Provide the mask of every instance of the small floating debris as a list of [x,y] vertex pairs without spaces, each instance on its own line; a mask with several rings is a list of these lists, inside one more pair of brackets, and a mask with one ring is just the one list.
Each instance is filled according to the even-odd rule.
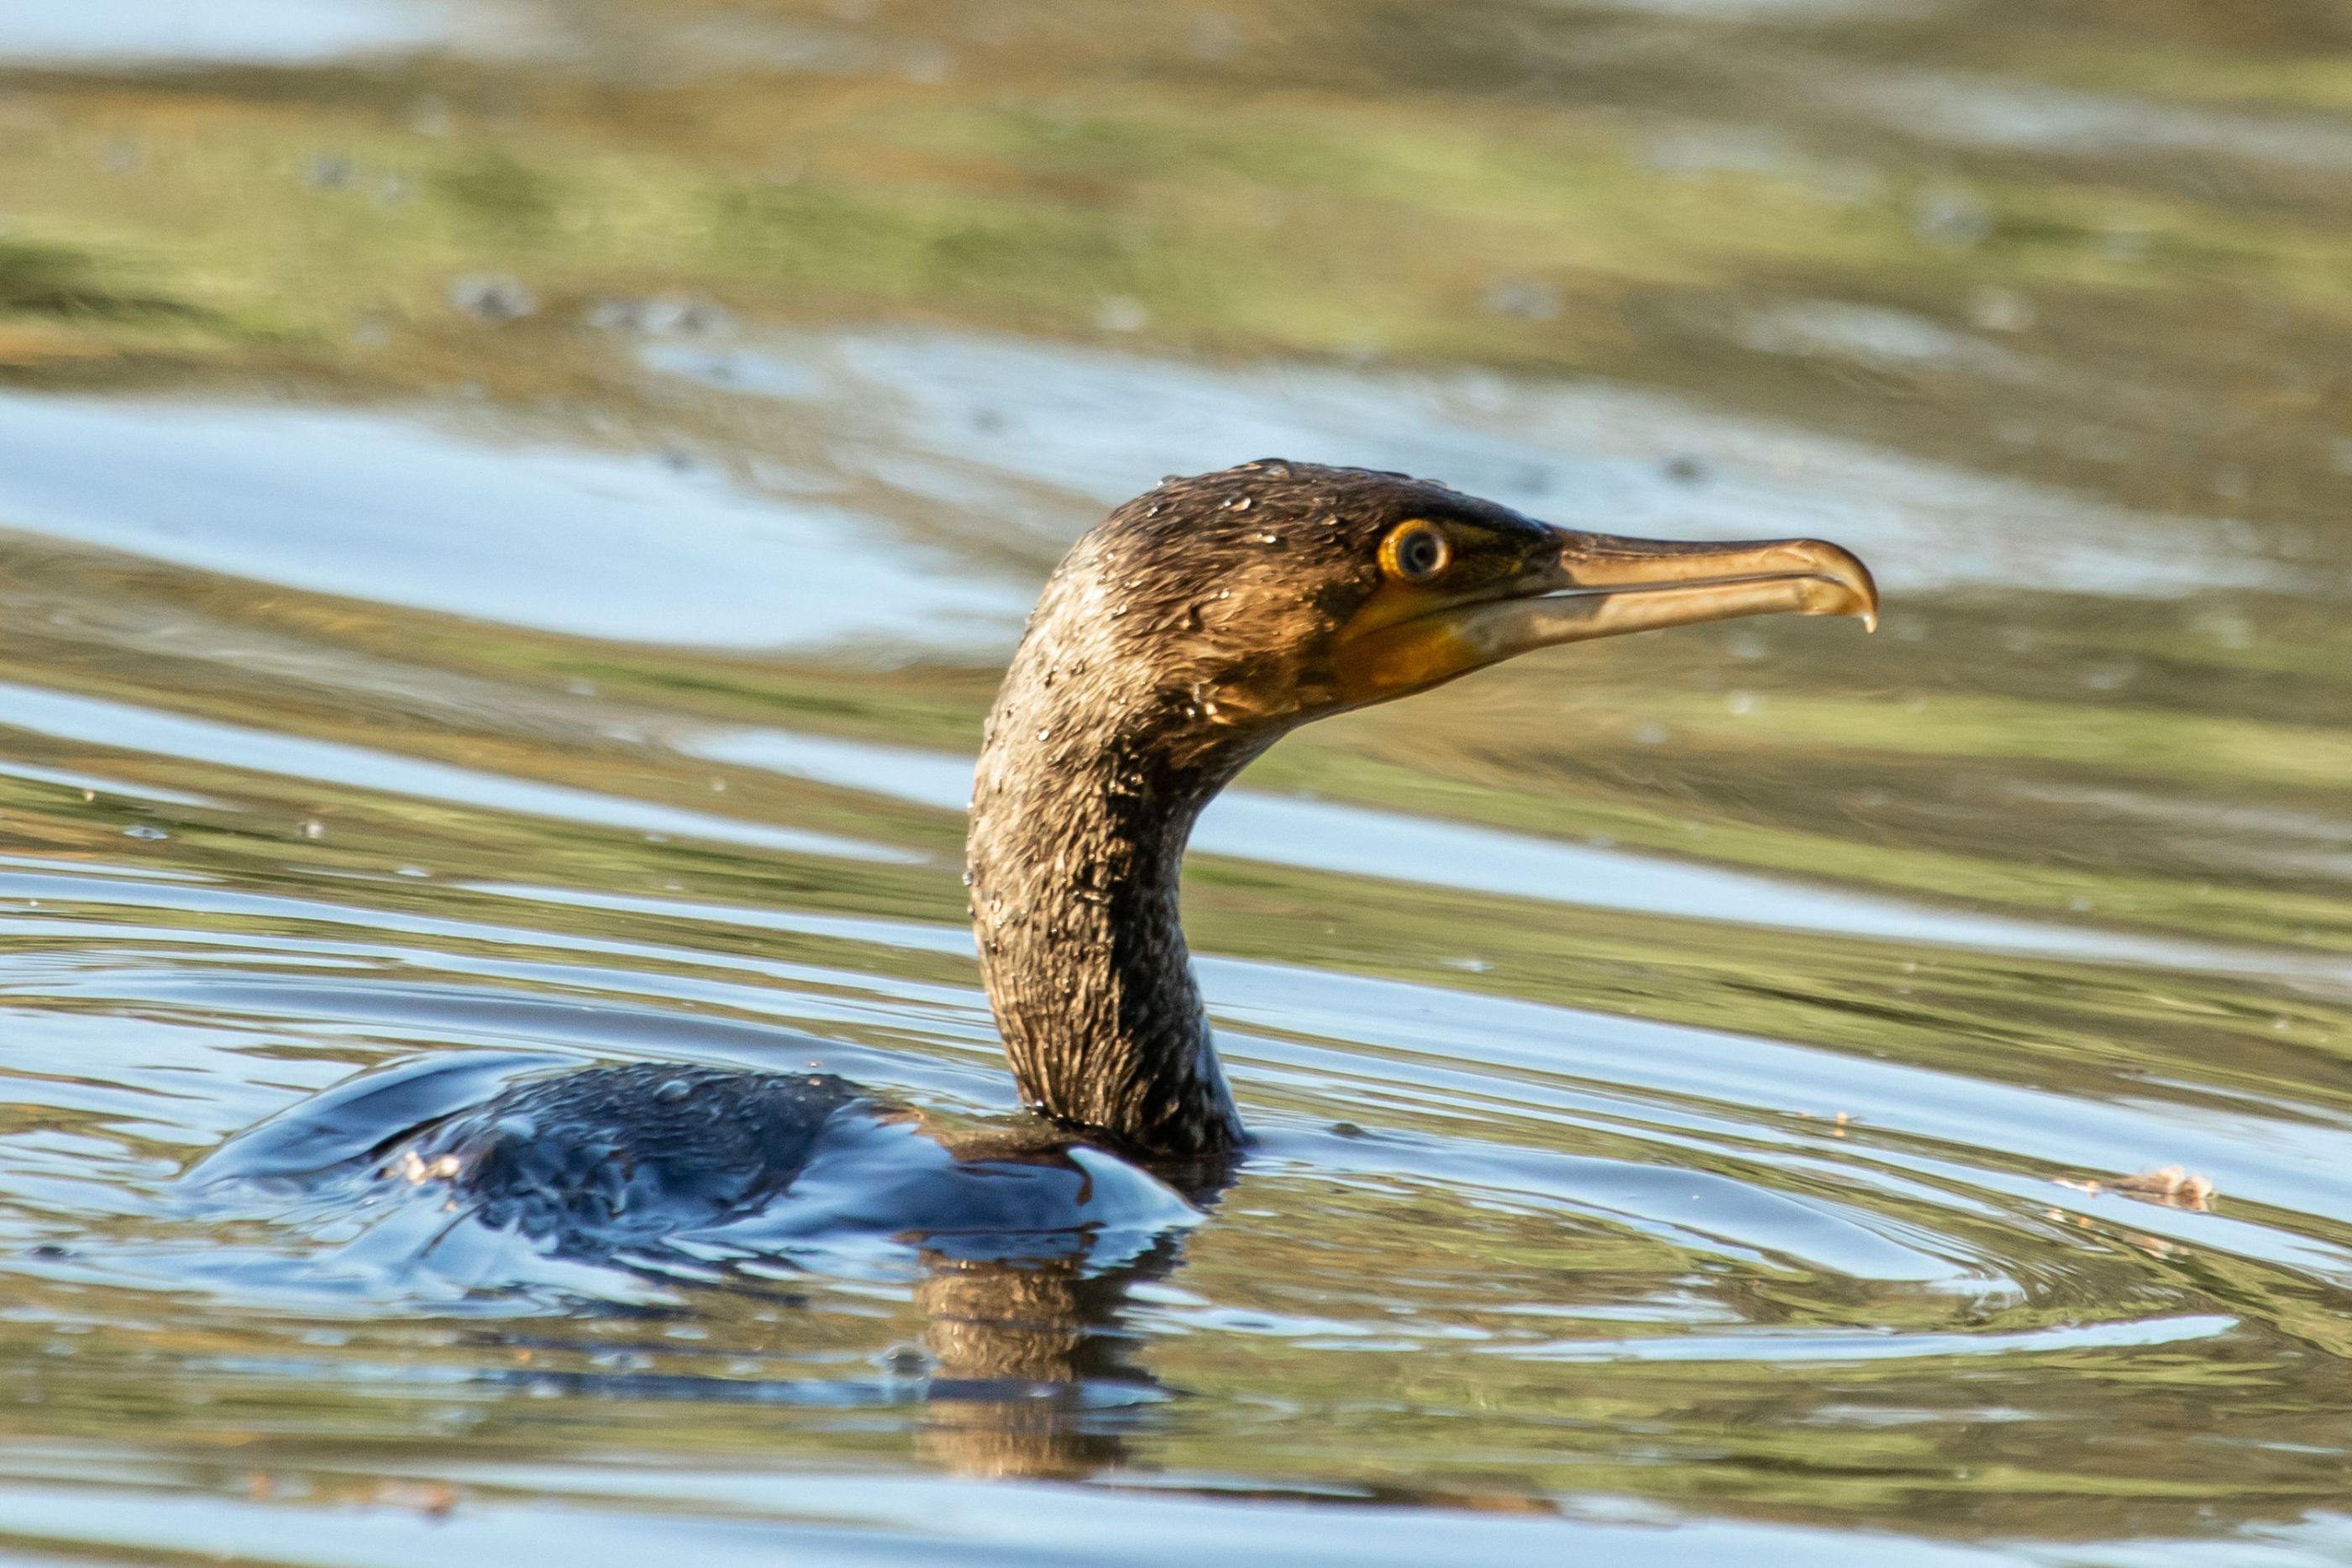
[[1102,330],[1121,333],[1133,333],[1142,331],[1150,322],[1150,312],[1142,302],[1130,297],[1114,296],[1101,300],[1097,310],[1097,323]]
[[2103,1183],[2096,1179],[2075,1180],[2060,1177],[2058,1185],[2095,1196],[2108,1190],[2168,1207],[2208,1213],[2217,1190],[2210,1179],[2188,1173],[2183,1166],[2173,1165]]
[[535,313],[539,306],[534,291],[512,277],[488,275],[468,275],[453,283],[449,298],[452,308],[482,321],[496,324],[528,318]]
[[1970,189],[1952,184],[1939,184],[1920,193],[1913,209],[1913,230],[1922,241],[1953,249],[1974,247],[1991,235],[1997,224],[1994,212],[1988,201]]
[[363,1500],[367,1504],[416,1514],[430,1520],[446,1519],[455,1510],[459,1498],[456,1489],[444,1482],[425,1482],[384,1479],[375,1483]]
[[723,333],[733,329],[733,318],[724,308],[706,299],[677,295],[662,295],[637,298],[604,297],[591,300],[582,314],[583,325],[597,330],[624,330],[653,335]]
[[1496,279],[1486,291],[1485,306],[1489,315],[1529,321],[1549,321],[1560,315],[1561,302],[1558,290],[1549,284],[1538,279],[1514,277]]
[[2031,329],[2035,323],[2036,310],[2031,299],[2015,289],[1988,286],[1978,290],[1971,298],[1969,308],[1971,323],[1982,330],[2018,333]]

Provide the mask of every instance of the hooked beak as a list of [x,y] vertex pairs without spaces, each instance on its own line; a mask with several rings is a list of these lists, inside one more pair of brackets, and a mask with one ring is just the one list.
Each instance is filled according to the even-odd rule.
[[1467,601],[1442,602],[1348,640],[1340,661],[1350,700],[1362,704],[1406,695],[1536,649],[1638,632],[1762,614],[1853,615],[1874,631],[1879,602],[1872,574],[1860,559],[1839,545],[1810,539],[1711,543],[1651,540],[1551,529],[1559,546],[1556,555],[1511,585]]

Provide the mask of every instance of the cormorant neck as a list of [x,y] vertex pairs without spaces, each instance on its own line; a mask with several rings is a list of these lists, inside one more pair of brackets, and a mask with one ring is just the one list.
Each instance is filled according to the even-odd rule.
[[1024,1103],[1055,1120],[1162,1157],[1196,1157],[1234,1150],[1243,1134],[1216,1055],[1179,920],[1181,858],[1199,811],[1269,740],[1230,730],[1086,636],[1055,636],[1051,589],[1001,691],[978,765],[968,850],[968,873],[982,978]]

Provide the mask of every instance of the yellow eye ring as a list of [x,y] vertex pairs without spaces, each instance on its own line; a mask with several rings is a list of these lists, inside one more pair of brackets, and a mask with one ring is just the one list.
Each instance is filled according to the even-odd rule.
[[1444,572],[1453,556],[1450,543],[1443,530],[1430,521],[1416,519],[1402,524],[1386,536],[1381,547],[1380,560],[1383,571],[1393,580],[1414,583],[1426,583]]

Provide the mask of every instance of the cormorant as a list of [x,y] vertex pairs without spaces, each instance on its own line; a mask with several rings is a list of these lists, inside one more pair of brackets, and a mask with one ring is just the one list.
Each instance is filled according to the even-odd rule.
[[[1070,1177],[1061,1197],[1084,1204],[1100,1167],[1071,1152],[1102,1145],[1167,1172],[1202,1172],[1229,1163],[1244,1135],[1212,1040],[1179,920],[1179,865],[1197,814],[1278,737],[1312,719],[1418,693],[1532,649],[1653,629],[1765,613],[1856,615],[1874,624],[1877,595],[1867,568],[1845,549],[1815,540],[1671,543],[1573,531],[1403,474],[1265,460],[1165,483],[1118,507],[1073,546],[1045,585],[988,719],[971,811],[967,873],[982,974],[1023,1101],[1056,1130],[1024,1156],[1000,1138],[965,1158],[1031,1158]],[[609,1256],[773,1209],[872,1213],[926,1203],[959,1207],[971,1191],[887,1176],[908,1144],[863,1092],[836,1077],[635,1064],[513,1077],[482,1101],[508,1063],[378,1074],[328,1094],[333,1113],[296,1122],[228,1163],[233,1174],[282,1175],[354,1156],[451,1189],[454,1201],[494,1228],[514,1229],[566,1252]],[[1019,1231],[1021,1213],[936,1215],[940,1231]]]

